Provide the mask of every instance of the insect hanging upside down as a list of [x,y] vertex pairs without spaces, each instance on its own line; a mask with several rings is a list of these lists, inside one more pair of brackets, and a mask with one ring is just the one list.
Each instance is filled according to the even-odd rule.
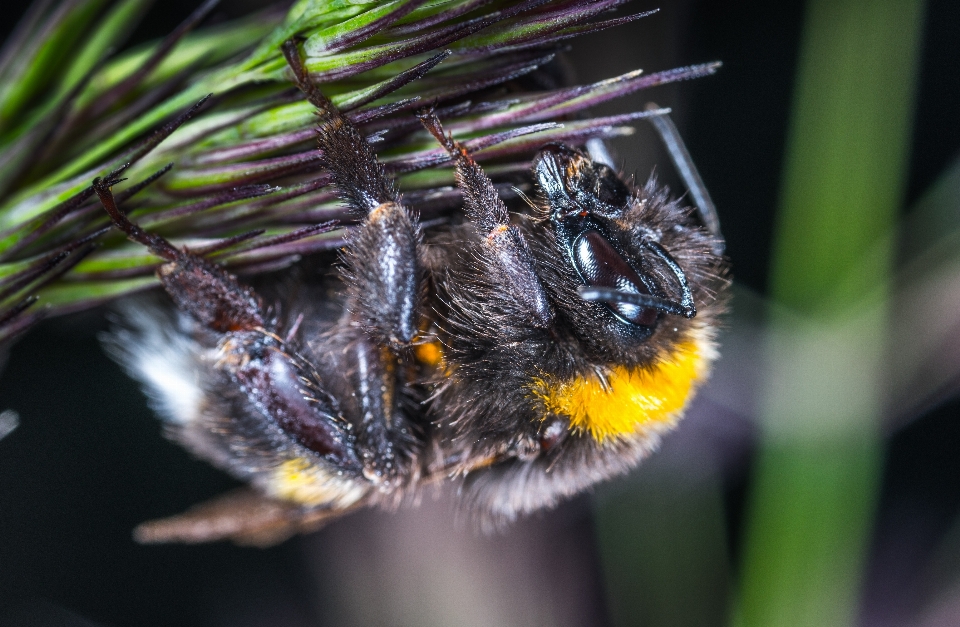
[[430,111],[420,112],[422,124],[452,156],[464,202],[465,223],[424,235],[415,208],[406,206],[369,144],[310,81],[293,41],[283,49],[301,90],[317,109],[319,148],[336,187],[361,222],[342,252],[339,268],[312,292],[267,306],[264,299],[215,264],[139,228],[119,210],[109,189],[117,180],[96,180],[93,186],[117,227],[164,259],[157,276],[180,312],[140,306],[113,340],[113,351],[145,386],[166,419],[170,435],[194,453],[253,486],[164,520],[144,524],[137,530],[139,540],[196,542],[226,538],[248,544],[272,544],[360,506],[397,506],[433,484],[454,484],[466,509],[485,527],[546,507],[634,466],[658,445],[660,435],[674,425],[715,358],[714,328],[726,283],[721,238],[653,183],[633,190],[609,168],[573,148],[548,144],[535,158],[532,172],[541,193],[529,213],[510,215],[487,175]]

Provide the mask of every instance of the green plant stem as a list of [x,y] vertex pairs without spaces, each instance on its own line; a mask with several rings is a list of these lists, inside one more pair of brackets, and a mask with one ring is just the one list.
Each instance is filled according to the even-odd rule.
[[772,311],[769,378],[762,404],[762,438],[748,516],[740,602],[735,622],[748,627],[849,625],[855,621],[859,587],[880,472],[881,446],[878,421],[887,326],[887,291],[892,262],[892,234],[906,176],[913,93],[923,11],[923,0],[813,0],[808,7],[799,65],[771,281],[773,299],[779,308]]

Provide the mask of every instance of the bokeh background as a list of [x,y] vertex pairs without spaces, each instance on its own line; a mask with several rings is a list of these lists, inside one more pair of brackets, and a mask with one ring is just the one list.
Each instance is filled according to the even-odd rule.
[[[269,550],[243,549],[228,545],[143,547],[133,543],[129,531],[142,520],[168,515],[232,487],[231,480],[166,441],[137,387],[102,353],[96,337],[105,327],[103,310],[49,321],[16,344],[0,377],[0,407],[18,410],[22,425],[0,443],[0,625],[162,625],[203,626],[411,625],[808,625],[960,625],[960,423],[955,393],[960,372],[960,85],[959,4],[951,0],[728,2],[635,0],[629,11],[660,7],[658,15],[573,42],[564,60],[579,82],[595,81],[641,67],[649,71],[719,59],[725,66],[716,77],[663,87],[605,105],[611,113],[639,109],[649,100],[674,108],[674,116],[721,214],[737,284],[717,374],[660,452],[629,476],[490,538],[459,528],[447,501],[395,513],[362,512]],[[624,171],[644,179],[653,169],[676,190],[682,190],[653,132],[640,126],[636,135],[613,145]],[[157,4],[131,41],[162,36],[188,14],[194,3],[179,0]],[[5,2],[2,32],[11,29],[26,3]],[[225,2],[219,16],[242,14],[257,4]]]

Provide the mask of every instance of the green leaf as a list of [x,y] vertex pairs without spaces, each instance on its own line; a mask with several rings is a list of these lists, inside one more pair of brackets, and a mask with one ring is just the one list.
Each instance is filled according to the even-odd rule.
[[37,97],[49,81],[58,74],[61,66],[69,57],[73,47],[83,36],[86,28],[102,6],[105,0],[76,1],[62,3],[44,24],[28,39],[27,46],[17,54],[17,62],[9,67],[2,78],[4,87],[0,92],[0,134],[10,128],[33,98]]
[[775,302],[762,413],[762,437],[748,516],[738,623],[746,627],[855,625],[860,584],[881,468],[879,429],[883,361],[888,347],[887,302],[893,257],[891,234],[904,189],[923,10],[922,0],[812,0],[807,10],[788,147],[771,282]]

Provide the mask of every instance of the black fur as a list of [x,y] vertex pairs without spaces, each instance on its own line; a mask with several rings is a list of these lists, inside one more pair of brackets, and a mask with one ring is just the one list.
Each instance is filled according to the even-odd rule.
[[[533,381],[599,377],[615,366],[647,368],[696,329],[710,329],[721,309],[726,269],[713,237],[653,180],[633,191],[609,169],[570,147],[548,146],[535,161],[534,173],[543,196],[529,212],[511,216],[483,171],[428,112],[423,122],[453,155],[466,204],[464,224],[421,235],[415,213],[405,208],[366,142],[308,81],[293,52],[287,54],[303,89],[320,110],[320,144],[340,192],[365,218],[332,275],[264,291],[267,301],[195,255],[178,252],[162,271],[183,278],[163,283],[181,309],[196,320],[190,330],[179,329],[189,359],[200,376],[202,406],[193,417],[176,416],[175,437],[203,457],[276,497],[271,475],[285,460],[304,460],[352,490],[350,499],[310,505],[336,511],[369,504],[395,504],[430,483],[447,480],[463,488],[463,502],[491,525],[542,508],[633,466],[657,445],[658,430],[600,443],[584,432],[572,430],[566,416],[549,414],[532,390]],[[583,300],[578,290],[591,282],[578,267],[574,248],[586,232],[620,270],[617,286],[674,304],[691,299],[697,315],[693,319],[662,309],[633,309],[630,321],[616,302]],[[232,321],[212,321],[206,312],[222,310],[228,294],[242,294],[249,306]],[[444,359],[438,364],[416,358],[418,344],[440,342]],[[268,316],[259,303],[277,301],[284,316]],[[155,247],[155,237],[127,227],[133,238]],[[299,319],[304,320],[296,337],[280,337]],[[185,307],[191,295],[206,302]]]

